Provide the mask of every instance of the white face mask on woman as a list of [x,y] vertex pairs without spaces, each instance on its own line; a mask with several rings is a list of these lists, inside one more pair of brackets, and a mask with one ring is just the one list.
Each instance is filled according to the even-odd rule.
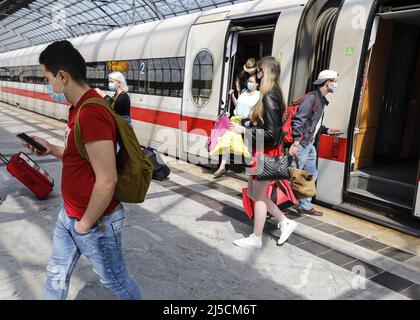
[[250,91],[254,91],[255,89],[256,83],[251,82],[247,82],[247,89]]

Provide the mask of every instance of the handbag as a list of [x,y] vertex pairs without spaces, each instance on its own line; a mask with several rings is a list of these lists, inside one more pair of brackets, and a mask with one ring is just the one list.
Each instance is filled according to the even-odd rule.
[[257,156],[256,161],[256,179],[261,181],[280,180],[290,180],[291,177],[289,169],[292,163],[292,158],[287,154],[279,156],[267,156],[261,155]]
[[312,175],[306,171],[301,169],[295,168],[290,168],[291,178],[291,186],[296,198],[298,199],[311,198],[316,195],[316,187],[315,182]]
[[290,174],[291,178],[290,179],[291,187],[297,199],[311,198],[316,195],[316,188],[315,181],[310,173],[302,169],[299,169],[299,165],[297,157],[295,157],[296,167],[290,168]]

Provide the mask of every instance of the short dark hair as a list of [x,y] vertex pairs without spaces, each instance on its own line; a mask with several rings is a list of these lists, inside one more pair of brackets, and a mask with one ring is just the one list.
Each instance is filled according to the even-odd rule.
[[61,41],[57,41],[47,46],[47,48],[40,54],[39,59],[39,63],[45,66],[46,70],[51,72],[55,77],[59,70],[63,70],[69,73],[73,80],[77,82],[86,82],[86,63],[84,59],[80,53],[72,44],[72,43],[66,40]]

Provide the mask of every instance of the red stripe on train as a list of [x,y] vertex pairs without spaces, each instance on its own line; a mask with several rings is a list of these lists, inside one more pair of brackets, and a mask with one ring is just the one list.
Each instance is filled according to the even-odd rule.
[[186,128],[184,128],[184,131],[189,132],[200,135],[206,136],[210,136],[211,130],[214,124],[214,121],[210,120],[191,117],[183,116],[179,114],[149,109],[146,109],[134,106],[131,110],[132,119],[177,129],[180,128],[180,122],[185,120],[186,124]]
[[[133,106],[131,110],[132,119],[139,121],[158,125],[176,129],[180,129],[180,121],[186,121],[186,127],[184,131],[189,133],[191,132],[198,135],[205,136],[210,136],[211,130],[214,124],[214,121],[192,117],[182,116],[180,114],[143,108],[135,106]],[[318,152],[318,156],[323,159],[336,161],[344,163],[346,156],[347,139],[343,138],[335,138],[330,136],[322,135],[320,138],[320,143]],[[22,89],[1,86],[0,90],[4,92],[41,100],[56,103],[47,93],[38,92]]]
[[[215,121],[185,116],[181,116],[180,114],[143,108],[135,106],[131,107],[131,115],[133,120],[149,123],[176,129],[180,129],[180,121],[186,121],[186,127],[184,131],[204,136],[210,136],[211,131]],[[1,86],[0,90],[4,92],[41,100],[56,103],[47,93],[33,91],[22,89]]]
[[[54,100],[50,97],[48,93],[39,92],[22,89],[7,87],[2,86],[1,88],[0,86],[0,90],[6,93],[9,93],[18,95],[22,96],[36,99],[59,104],[59,103]],[[63,104],[59,105],[65,106],[67,106]]]

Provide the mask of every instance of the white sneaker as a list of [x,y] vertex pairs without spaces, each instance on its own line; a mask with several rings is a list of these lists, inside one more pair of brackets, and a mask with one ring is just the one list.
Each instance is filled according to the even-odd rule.
[[289,219],[285,219],[283,222],[278,224],[278,229],[279,227],[281,231],[281,235],[277,243],[279,245],[281,245],[285,243],[289,237],[297,227],[297,223],[294,221]]
[[236,240],[233,241],[234,244],[241,247],[252,247],[261,248],[262,246],[262,242],[261,237],[258,237],[253,234],[252,234],[248,237]]

